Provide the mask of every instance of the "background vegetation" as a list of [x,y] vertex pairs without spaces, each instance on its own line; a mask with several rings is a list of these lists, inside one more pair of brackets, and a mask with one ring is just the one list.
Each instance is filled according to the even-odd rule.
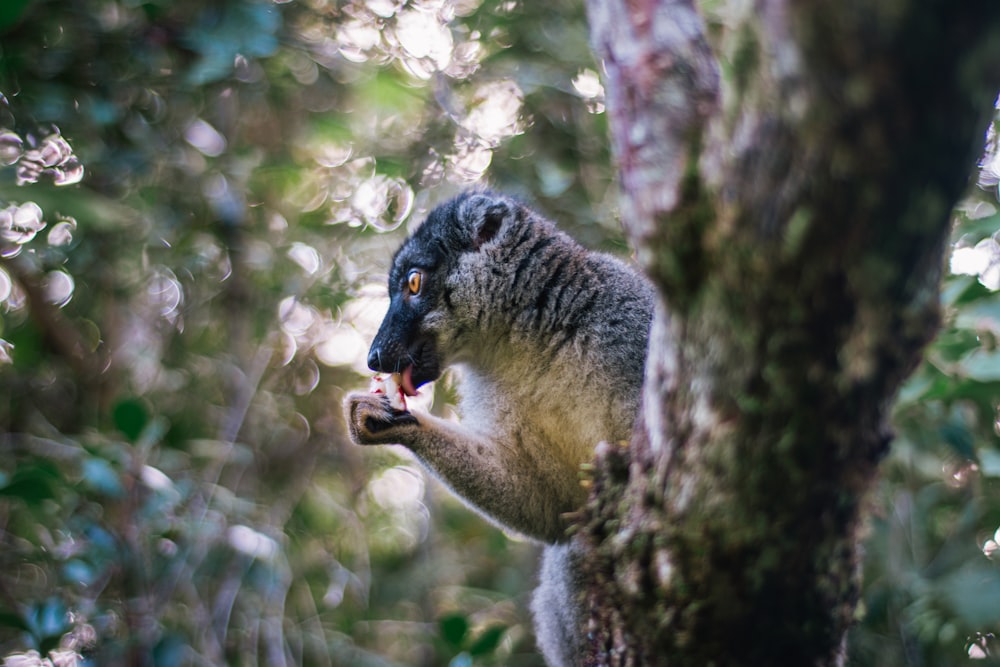
[[[363,1],[20,0],[0,6],[0,354],[0,655],[31,652],[98,665],[539,665],[525,608],[536,556],[532,546],[506,537],[461,507],[400,450],[353,448],[343,433],[339,404],[345,391],[366,384],[365,350],[384,309],[384,276],[391,250],[432,205],[480,181],[523,196],[591,247],[625,251],[615,219],[615,188],[600,90],[580,2],[479,2],[475,0]],[[866,550],[865,601],[851,651],[857,665],[948,664],[993,655],[1000,622],[1000,437],[997,432],[1000,391],[1000,255],[997,180],[991,147],[966,205],[956,213],[954,269],[943,295],[948,324],[898,401],[896,441],[877,497]],[[431,409],[447,414],[451,393],[447,379],[428,398]],[[726,5],[705,2],[713,30],[726,30]]]

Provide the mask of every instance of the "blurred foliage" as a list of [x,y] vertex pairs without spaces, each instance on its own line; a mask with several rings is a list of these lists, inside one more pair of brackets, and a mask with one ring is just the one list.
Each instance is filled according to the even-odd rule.
[[[525,608],[537,554],[465,510],[400,450],[351,447],[344,434],[339,405],[345,390],[365,385],[364,352],[384,309],[384,274],[393,248],[432,205],[471,183],[487,182],[532,201],[587,245],[624,250],[614,215],[614,185],[600,86],[589,51],[580,2],[242,0],[6,0],[0,8],[0,284],[0,656],[19,651],[28,665],[79,653],[91,665],[539,665]],[[957,214],[956,243],[978,263],[972,273],[947,278],[947,327],[902,396],[895,414],[900,437],[886,466],[867,543],[865,610],[852,642],[856,664],[951,664],[978,650],[993,653],[991,634],[1000,630],[1000,577],[986,550],[1000,522],[1000,442],[996,433],[1000,314],[990,235],[1000,227],[994,181]],[[447,379],[435,389],[431,408],[446,414],[452,395]]]
[[[0,653],[77,651],[93,664],[454,665],[539,664],[524,603],[532,584],[535,548],[509,539],[462,508],[400,451],[355,448],[345,440],[339,405],[346,389],[365,385],[364,352],[384,309],[384,276],[393,247],[431,205],[489,174],[492,183],[539,201],[594,244],[619,244],[609,206],[612,180],[597,89],[575,90],[581,71],[594,82],[580,6],[559,1],[540,8],[467,2],[301,2],[157,0],[36,0],[2,5],[0,32],[0,277]],[[443,382],[437,410],[447,410]],[[537,193],[512,184],[541,184]]]
[[997,202],[1000,164],[993,121],[977,182],[954,214],[953,251],[941,294],[944,324],[921,365],[901,390],[894,412],[896,436],[873,506],[875,512],[865,544],[864,592],[861,622],[852,635],[852,664],[880,666],[956,664],[969,658],[999,665],[1000,646],[993,636],[1000,631],[1000,452],[1000,290],[1000,206]]

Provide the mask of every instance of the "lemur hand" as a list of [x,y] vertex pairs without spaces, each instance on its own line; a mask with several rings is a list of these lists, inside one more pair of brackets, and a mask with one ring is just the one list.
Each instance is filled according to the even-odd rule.
[[399,411],[392,408],[388,397],[382,394],[360,393],[348,394],[345,403],[345,412],[351,439],[357,444],[363,445],[374,444],[405,444],[410,440],[406,436],[420,426],[418,419],[408,411]]

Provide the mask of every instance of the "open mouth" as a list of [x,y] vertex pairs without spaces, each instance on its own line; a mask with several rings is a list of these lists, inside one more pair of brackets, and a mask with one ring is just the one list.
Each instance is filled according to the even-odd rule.
[[417,396],[419,388],[423,385],[436,380],[441,374],[441,367],[433,340],[429,339],[422,339],[418,345],[410,349],[409,359],[411,363],[399,371],[399,385],[406,396]]
[[432,340],[424,339],[406,349],[401,349],[396,346],[391,346],[388,353],[380,346],[374,346],[369,355],[369,367],[378,374],[391,375],[394,386],[402,396],[418,396],[418,389],[423,385],[437,379],[441,373],[441,366]]

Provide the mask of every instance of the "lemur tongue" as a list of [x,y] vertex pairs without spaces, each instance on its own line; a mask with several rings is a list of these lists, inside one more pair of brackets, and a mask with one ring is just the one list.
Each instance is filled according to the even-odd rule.
[[413,370],[413,365],[406,367],[399,375],[398,384],[406,396],[416,396],[418,393],[413,384],[412,374]]

